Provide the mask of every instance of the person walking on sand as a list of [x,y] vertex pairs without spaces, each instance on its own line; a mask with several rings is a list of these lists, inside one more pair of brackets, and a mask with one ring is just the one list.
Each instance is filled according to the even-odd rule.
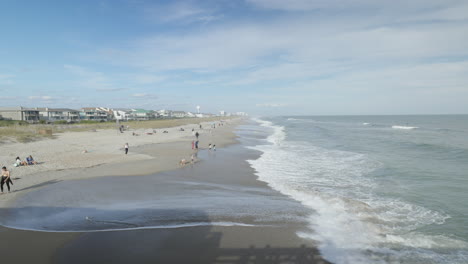
[[195,148],[195,142],[196,141],[192,140],[192,150],[196,149]]
[[125,151],[126,156],[128,153],[129,146],[128,143],[125,143],[124,147]]
[[216,145],[213,145],[213,151],[216,151]]
[[209,145],[209,150],[213,149],[212,148],[211,142]]
[[199,140],[195,141],[195,149],[199,150],[198,149],[198,147],[199,141],[197,141]]
[[13,185],[13,181],[12,183],[10,176],[10,173],[5,166],[4,168],[3,166],[2,170],[0,186],[1,193],[3,194],[3,185],[6,183],[8,190],[9,193],[10,191],[10,182],[12,186]]
[[197,132],[196,131],[195,135],[198,141],[199,135],[199,133]]

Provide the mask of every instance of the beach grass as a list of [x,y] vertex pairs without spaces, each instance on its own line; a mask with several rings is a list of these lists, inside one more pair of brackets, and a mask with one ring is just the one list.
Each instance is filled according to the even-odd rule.
[[53,138],[53,135],[49,134],[42,134],[38,131],[44,128],[38,126],[26,125],[13,125],[15,126],[0,127],[0,142],[19,142],[24,143],[38,140],[46,138]]
[[[66,132],[76,132],[91,131],[105,129],[117,129],[119,125],[127,126],[132,130],[139,129],[157,129],[174,127],[192,124],[199,124],[203,122],[213,122],[230,119],[230,117],[210,117],[208,118],[191,118],[169,119],[161,119],[142,121],[133,121],[121,122],[118,124],[114,121],[110,122],[83,122],[71,124],[65,124],[61,123],[57,124],[31,124],[21,121],[0,120],[0,142],[20,142],[24,143],[49,138],[54,138],[53,134]],[[39,132],[45,130],[51,130],[52,134],[41,133]]]

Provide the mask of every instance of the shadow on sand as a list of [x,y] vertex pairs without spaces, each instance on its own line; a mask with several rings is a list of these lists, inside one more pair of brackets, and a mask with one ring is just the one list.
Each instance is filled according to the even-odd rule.
[[[1,228],[0,248],[8,248],[7,252],[2,251],[2,259],[11,263],[60,263],[72,264],[77,263],[213,263],[227,264],[262,263],[328,263],[321,258],[317,249],[305,245],[294,234],[294,230],[288,230],[280,227],[215,226],[218,221],[214,221],[203,212],[191,209],[183,210],[147,210],[143,212],[138,210],[102,210],[92,209],[96,214],[97,219],[106,215],[110,219],[117,215],[116,223],[131,219],[135,214],[138,219],[156,219],[161,228],[139,229],[132,229],[117,231],[89,232],[76,233],[64,232],[47,232],[29,231],[6,228]],[[0,210],[0,218],[14,216],[7,221],[14,223],[16,218],[27,215],[30,219],[31,223],[40,222],[44,212],[63,212],[63,210],[71,210],[75,213],[83,209],[88,213],[90,208],[65,208],[28,207],[5,210]],[[186,227],[172,228],[164,228],[164,226],[177,226],[184,225]],[[38,212],[38,217],[34,218],[30,212]],[[84,226],[90,223],[85,219],[81,218]],[[135,222],[130,224],[126,226],[135,226]]]

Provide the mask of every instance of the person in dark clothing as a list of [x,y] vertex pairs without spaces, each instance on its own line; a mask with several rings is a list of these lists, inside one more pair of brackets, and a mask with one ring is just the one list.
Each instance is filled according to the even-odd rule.
[[197,131],[195,135],[198,140],[199,137],[199,133]]
[[10,184],[13,185],[13,183],[10,177],[10,173],[5,166],[4,168],[3,166],[2,170],[0,186],[1,193],[3,193],[3,185],[6,183],[8,190],[9,193],[10,191]]

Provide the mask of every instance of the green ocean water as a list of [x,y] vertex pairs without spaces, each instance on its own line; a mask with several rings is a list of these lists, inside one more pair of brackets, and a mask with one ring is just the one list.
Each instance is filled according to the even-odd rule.
[[310,220],[312,233],[302,235],[320,241],[322,254],[337,263],[468,263],[468,115],[441,115],[434,116],[298,116],[263,118],[259,122],[272,133],[267,143],[254,147],[264,153],[259,159],[251,162],[261,180],[268,182],[274,188],[298,200],[315,211]]

